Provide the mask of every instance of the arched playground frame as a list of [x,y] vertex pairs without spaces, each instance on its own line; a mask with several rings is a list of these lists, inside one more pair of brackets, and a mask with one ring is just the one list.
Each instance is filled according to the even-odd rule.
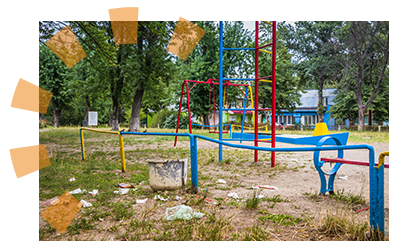
[[[124,150],[123,135],[130,135],[163,136],[181,136],[188,137],[190,141],[191,188],[194,193],[198,192],[198,158],[197,139],[202,139],[210,142],[219,144],[219,160],[222,161],[222,147],[224,146],[243,149],[254,150],[254,160],[258,161],[258,151],[271,152],[271,166],[275,165],[275,152],[314,152],[314,163],[318,165],[323,164],[325,159],[318,160],[320,151],[338,151],[339,158],[344,150],[348,150],[365,149],[369,151],[369,159],[368,164],[369,168],[370,194],[370,225],[373,229],[384,233],[384,157],[389,153],[382,153],[379,158],[379,163],[375,165],[375,152],[373,147],[365,144],[357,145],[341,145],[339,140],[333,135],[322,136],[319,140],[314,147],[303,147],[275,148],[275,83],[276,77],[275,73],[276,57],[276,21],[272,22],[265,22],[273,27],[273,36],[274,42],[263,46],[258,47],[258,20],[256,23],[256,48],[242,50],[255,50],[256,54],[256,73],[254,79],[245,79],[223,78],[222,72],[222,53],[220,53],[219,69],[220,69],[219,86],[219,138],[218,140],[203,136],[190,133],[165,133],[143,132],[116,132],[106,131],[84,128],[80,129],[82,159],[85,159],[84,137],[83,132],[84,130],[103,133],[118,134],[120,148],[122,172],[126,172]],[[223,128],[222,111],[228,109],[223,109],[222,97],[224,80],[238,80],[255,81],[255,104],[254,110],[256,119],[254,146],[234,144],[223,141],[222,136]],[[258,107],[258,81],[261,80],[272,82],[272,126],[271,147],[258,147],[258,111],[262,111]],[[273,65],[273,72],[272,76],[258,78],[258,51],[263,48],[272,45]],[[220,25],[220,52],[224,50],[240,50],[235,48],[223,48],[223,23],[221,20]],[[336,145],[323,146],[324,142],[329,141],[336,141]],[[321,182],[321,186],[326,185],[322,178],[326,177],[320,173]],[[271,77],[273,81],[264,80]],[[330,176],[329,183],[333,183]],[[360,162],[354,162],[350,164],[357,164]],[[254,109],[242,109],[245,111]],[[340,163],[340,159],[335,161]],[[338,170],[340,166],[334,168]],[[366,165],[367,163],[361,164]]]

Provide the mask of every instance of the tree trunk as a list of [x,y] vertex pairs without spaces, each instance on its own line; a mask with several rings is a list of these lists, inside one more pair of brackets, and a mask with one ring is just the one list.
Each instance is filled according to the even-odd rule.
[[111,122],[111,126],[113,131],[118,131],[119,129],[119,123],[118,125],[119,117],[119,102],[116,96],[114,99],[113,97],[113,110]]
[[359,122],[360,131],[364,131],[364,124],[365,114],[363,108],[358,107],[360,108],[359,109],[358,116],[359,120],[358,124]]
[[140,88],[136,93],[134,97],[132,108],[130,124],[128,132],[140,132],[140,114],[141,104],[144,93],[144,89],[142,88]]
[[61,114],[61,110],[59,110],[54,107],[54,102],[53,105],[53,113],[54,117],[53,122],[54,127],[57,128],[59,127],[59,121]]
[[209,120],[208,114],[204,115],[203,116],[203,124],[206,125],[210,125]]

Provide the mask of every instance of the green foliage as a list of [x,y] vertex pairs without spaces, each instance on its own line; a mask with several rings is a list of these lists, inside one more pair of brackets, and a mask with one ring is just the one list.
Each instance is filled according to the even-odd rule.
[[[176,128],[178,119],[178,114],[179,113],[175,112],[171,114],[165,119],[165,120],[162,126],[164,128]],[[182,129],[187,129],[187,125],[189,124],[189,116],[182,113],[181,114],[179,125],[179,128]]]

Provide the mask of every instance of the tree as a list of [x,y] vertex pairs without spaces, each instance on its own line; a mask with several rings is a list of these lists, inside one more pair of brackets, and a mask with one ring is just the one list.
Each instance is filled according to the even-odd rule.
[[70,84],[67,77],[67,73],[69,69],[46,45],[39,45],[39,86],[53,94],[50,102],[53,112],[53,123],[54,127],[58,127],[62,111],[67,108],[74,95],[74,89],[70,87]]
[[323,122],[323,92],[324,84],[335,79],[339,74],[339,65],[335,59],[335,56],[338,52],[338,45],[337,32],[342,25],[342,22],[332,22],[320,21],[316,22],[303,21],[295,23],[295,26],[288,25],[286,29],[284,29],[285,45],[294,52],[297,63],[296,68],[301,82],[309,82],[308,86],[317,87],[318,89],[318,118],[319,122]]
[[[295,75],[295,66],[292,62],[292,55],[289,54],[288,49],[285,45],[285,38],[287,26],[284,24],[279,24],[277,28],[277,49],[276,72],[276,109],[279,114],[283,108],[292,112],[296,108],[296,104],[300,104],[301,91],[303,90],[303,87],[298,79]],[[262,108],[271,107],[272,99],[272,88],[271,83],[261,82],[260,80],[259,85],[259,102],[262,103]],[[259,75],[260,77],[272,75],[272,56],[263,52],[259,52]],[[272,32],[270,26],[260,22],[260,31],[261,35],[259,45],[269,44],[272,40]]]
[[134,132],[139,132],[140,126],[140,111],[142,106],[142,102],[145,92],[148,96],[146,103],[148,111],[150,107],[154,110],[158,110],[162,107],[165,94],[167,90],[168,82],[171,81],[174,75],[173,64],[168,53],[165,51],[172,32],[173,22],[138,22],[138,33],[137,44],[134,48],[131,58],[135,67],[131,69],[131,87],[134,93],[129,131]]
[[[354,89],[358,110],[358,114],[360,130],[364,132],[364,120],[365,114],[369,107],[373,102],[378,93],[383,81],[388,77],[388,73],[387,69],[389,64],[389,22],[356,22],[347,22],[340,37],[342,57],[341,63],[345,74],[346,79],[352,79],[346,84],[354,84]],[[369,91],[368,97],[365,91]]]

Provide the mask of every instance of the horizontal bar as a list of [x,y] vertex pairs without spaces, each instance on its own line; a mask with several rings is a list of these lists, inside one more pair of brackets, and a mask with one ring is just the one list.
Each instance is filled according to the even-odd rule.
[[226,111],[254,111],[255,109],[254,108],[248,109],[244,109],[230,108],[224,108],[221,110]]
[[[321,161],[327,162],[331,162],[347,164],[358,165],[365,166],[369,166],[369,162],[362,161],[348,160],[341,158],[321,158]],[[386,168],[389,168],[389,164],[384,164],[385,169]],[[375,166],[378,166],[378,163],[375,163]]]
[[[219,133],[219,131],[209,131],[209,133]],[[222,133],[224,134],[225,133],[230,133],[227,131],[223,131]]]
[[269,108],[265,108],[261,109],[257,109],[257,111],[270,111],[273,109]]
[[268,76],[257,78],[259,79],[263,79],[272,78],[272,75]]
[[261,49],[258,50],[266,53],[272,54],[272,52],[270,51],[265,50]]
[[261,21],[268,24],[272,26],[274,25],[270,22],[266,21]]
[[252,78],[223,78],[223,80],[240,80],[249,81],[253,81],[256,79]]
[[255,49],[261,49],[266,47],[274,45],[272,44],[274,43],[270,43],[265,45],[264,45],[257,48]]
[[[216,127],[220,125],[209,125],[195,124],[192,123],[191,125],[193,126],[208,127]],[[232,124],[223,124],[223,126],[229,126]]]
[[240,138],[236,139],[221,139],[224,141],[255,141],[252,139],[243,139],[245,138],[241,139]]
[[255,48],[221,48],[224,50],[255,50]]
[[93,129],[87,128],[80,128],[81,130],[85,130],[90,131],[102,133],[117,134],[120,132],[114,131],[105,131]]
[[272,83],[272,80],[259,79],[259,81],[265,82],[269,82]]

